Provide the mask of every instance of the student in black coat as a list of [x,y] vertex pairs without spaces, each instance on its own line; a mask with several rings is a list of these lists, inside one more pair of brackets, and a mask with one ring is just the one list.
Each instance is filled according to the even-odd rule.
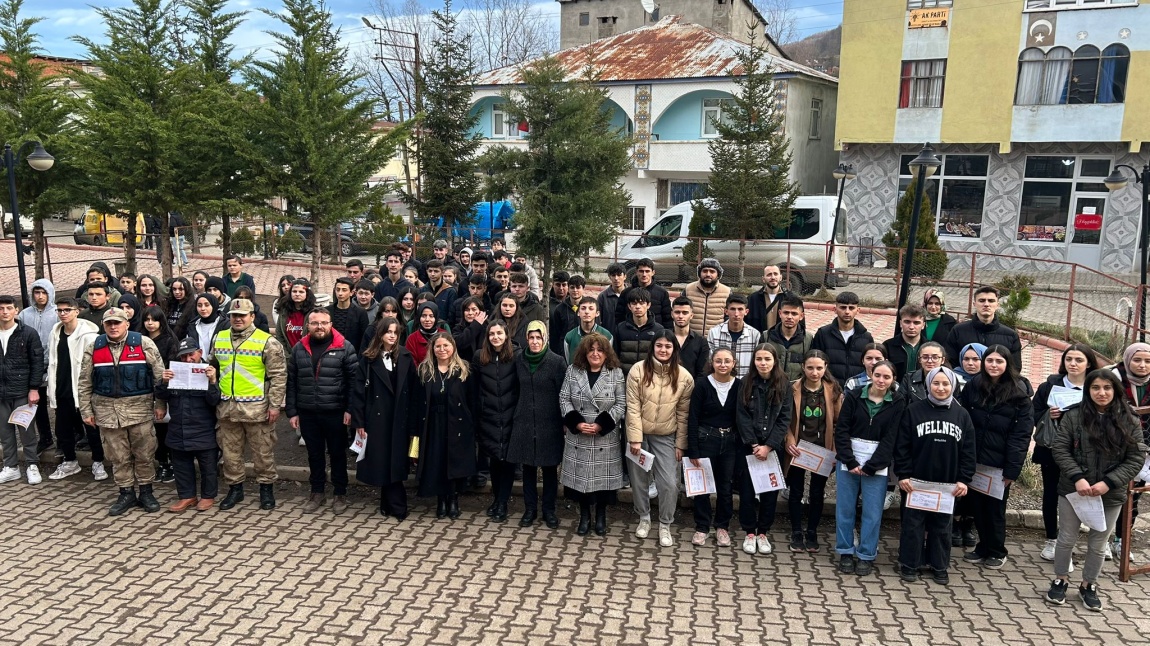
[[636,271],[636,276],[631,285],[621,294],[616,307],[615,318],[616,325],[630,318],[630,312],[627,306],[627,296],[630,291],[641,288],[646,290],[649,295],[650,308],[648,314],[649,318],[665,329],[672,329],[671,313],[672,309],[671,300],[666,289],[654,282],[654,262],[644,257],[637,262]]
[[958,400],[969,413],[974,423],[978,464],[1003,469],[1002,477],[1006,485],[1003,498],[999,500],[976,491],[970,492],[969,509],[979,536],[979,541],[975,549],[964,556],[964,560],[993,569],[1001,569],[1007,557],[1005,512],[1011,483],[1018,479],[1026,456],[1034,426],[1030,387],[1019,376],[1008,349],[1001,345],[990,345],[984,354],[982,369],[964,388]]
[[516,406],[519,399],[519,385],[517,365],[518,351],[509,337],[506,322],[496,319],[488,325],[481,349],[476,353],[472,363],[471,391],[472,407],[479,422],[477,428],[477,442],[484,455],[489,458],[493,500],[488,509],[488,516],[495,522],[507,521],[509,503],[514,477],[515,465],[507,460]]
[[999,295],[997,289],[991,286],[982,286],[976,290],[974,297],[975,301],[975,318],[955,325],[948,335],[945,343],[951,364],[955,366],[960,365],[959,351],[966,345],[972,343],[980,343],[988,347],[996,344],[1005,346],[1011,355],[1011,362],[1017,372],[1021,370],[1021,343],[1016,331],[999,322],[996,313],[999,306]]
[[[176,356],[179,343],[176,336],[168,325],[167,317],[159,306],[153,305],[148,307],[143,311],[141,319],[141,333],[149,337],[155,343],[166,369]],[[157,421],[154,425],[157,443],[155,458],[158,464],[156,480],[163,483],[171,482],[175,477],[166,441],[166,437],[169,427],[168,423],[164,423]]]
[[456,342],[459,354],[462,360],[471,363],[476,353],[482,346],[486,322],[488,317],[486,312],[482,308],[481,300],[474,297],[468,297],[461,302],[462,307],[461,320],[457,326],[452,327],[452,334]]
[[836,320],[818,329],[811,344],[811,348],[824,352],[829,358],[829,371],[842,387],[850,377],[855,375],[861,367],[866,345],[873,342],[872,336],[862,324],[856,320],[859,304],[858,296],[852,292],[841,292],[836,297]]
[[404,483],[409,476],[409,449],[416,416],[410,414],[417,380],[414,362],[410,353],[400,345],[400,324],[394,317],[385,317],[378,323],[376,335],[370,340],[358,362],[357,374],[350,398],[351,423],[358,436],[367,438],[364,459],[356,463],[356,479],[367,485],[381,488],[379,513],[403,521],[409,513]]
[[[167,384],[174,378],[174,371],[165,368],[163,382],[156,386],[156,400],[165,403],[170,418],[164,444],[169,453],[179,500],[168,510],[179,513],[195,505],[196,511],[205,511],[211,508],[218,493],[218,471],[219,449],[216,438],[216,407],[221,399],[215,368],[203,363],[203,353],[193,339],[183,339],[175,353],[175,360],[202,366],[208,378],[208,390],[186,390],[169,388]],[[197,463],[200,471],[200,499],[196,498],[196,471]],[[156,411],[157,422],[164,417],[163,411]]]
[[[927,374],[928,398],[912,404],[903,416],[896,441],[893,466],[900,479],[899,487],[909,495],[913,492],[913,480],[940,483],[954,483],[953,495],[960,498],[966,495],[976,467],[976,445],[974,424],[965,410],[954,403],[953,393],[958,381],[950,369],[940,366]],[[918,569],[923,560],[924,536],[926,541],[927,558],[935,582],[945,585],[949,583],[950,541],[951,514],[924,511],[907,507],[903,511],[899,553],[900,575],[905,581],[912,582],[918,580]]]

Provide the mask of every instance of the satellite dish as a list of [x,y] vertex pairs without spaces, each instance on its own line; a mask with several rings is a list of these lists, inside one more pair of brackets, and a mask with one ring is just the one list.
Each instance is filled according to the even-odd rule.
[[641,0],[641,3],[644,9],[648,14],[652,14],[658,9],[658,5],[656,4],[654,0]]

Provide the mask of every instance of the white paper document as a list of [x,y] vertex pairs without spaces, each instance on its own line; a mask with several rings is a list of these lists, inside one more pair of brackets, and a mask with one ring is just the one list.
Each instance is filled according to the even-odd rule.
[[1003,479],[1003,470],[1000,468],[988,467],[980,464],[976,466],[976,471],[969,486],[973,490],[997,499],[1002,500],[1005,494],[1005,483]]
[[829,477],[835,465],[835,452],[805,440],[800,440],[796,446],[800,454],[791,458],[791,465],[802,468],[825,477]]
[[1079,520],[1089,528],[1096,531],[1106,531],[1106,520],[1101,496],[1081,496],[1075,492],[1066,495],[1066,496]]
[[1054,385],[1047,400],[1048,407],[1056,407],[1062,410],[1066,410],[1071,407],[1080,403],[1082,399],[1083,391],[1079,389],[1068,388],[1064,386]]
[[771,451],[766,460],[760,460],[753,455],[747,455],[746,459],[756,495],[757,494],[780,490],[786,487],[785,481],[776,451]]
[[[860,467],[866,465],[879,446],[879,442],[861,439],[852,438],[851,443],[852,451]],[[888,476],[888,468],[884,468],[876,471],[874,475],[879,476]]]
[[906,507],[931,512],[949,514],[953,514],[954,500],[953,491],[956,484],[950,483],[938,483],[922,481],[911,479],[913,490],[906,498]]
[[629,449],[624,453],[628,459],[635,463],[646,472],[650,472],[654,461],[654,455],[651,453],[641,449],[638,455],[633,455]]
[[34,420],[39,405],[27,404],[22,406],[15,408],[10,415],[7,423],[20,426],[27,428]]
[[356,462],[359,462],[363,460],[366,454],[366,448],[367,436],[361,436],[357,433],[354,438],[349,450],[357,454]]
[[694,466],[689,458],[684,457],[682,461],[686,497],[693,497],[699,495],[717,494],[717,487],[710,458],[700,458],[698,467]]
[[1150,456],[1148,456],[1141,470],[1134,480],[1137,482],[1150,482]]
[[187,363],[175,361],[169,365],[174,374],[173,378],[168,384],[169,389],[186,390],[208,390],[208,379],[207,374],[208,364]]

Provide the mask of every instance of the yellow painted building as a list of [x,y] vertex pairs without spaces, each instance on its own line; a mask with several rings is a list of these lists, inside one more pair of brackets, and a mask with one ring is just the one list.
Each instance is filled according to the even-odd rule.
[[858,177],[847,184],[844,200],[852,244],[880,240],[894,218],[897,203],[910,181],[907,162],[929,141],[944,162],[940,172],[927,183],[935,222],[944,248],[1015,255],[1034,260],[1010,262],[1013,269],[1050,270],[1049,260],[1065,260],[1108,271],[1129,272],[1133,266],[1141,212],[1135,185],[1110,195],[1101,180],[1120,163],[1139,168],[1148,161],[1142,145],[1150,129],[1150,37],[1150,6],[1139,0],[845,0],[836,144],[843,162],[853,164]]

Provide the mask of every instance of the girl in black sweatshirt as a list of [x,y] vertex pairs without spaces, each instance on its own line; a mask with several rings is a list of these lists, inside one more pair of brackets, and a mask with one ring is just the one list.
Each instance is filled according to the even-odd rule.
[[[900,479],[898,487],[908,494],[913,491],[911,480],[955,484],[953,493],[957,498],[965,496],[976,466],[975,433],[970,414],[954,401],[953,393],[957,386],[957,378],[949,368],[939,367],[930,371],[927,376],[928,398],[910,405],[902,420],[896,443],[893,466]],[[953,515],[931,512],[904,507],[899,552],[900,576],[904,581],[918,581],[918,568],[923,564],[924,534],[926,542],[926,558],[931,568],[935,582],[945,585],[949,584],[948,569],[951,548],[950,533]]]
[[717,514],[713,516],[710,495],[697,495],[693,499],[696,530],[691,543],[703,547],[711,527],[715,527],[717,544],[721,547],[729,547],[731,543],[728,527],[733,514],[732,488],[737,461],[743,459],[743,448],[736,429],[736,409],[741,382],[733,373],[736,363],[735,355],[730,348],[718,348],[711,358],[712,373],[696,382],[689,409],[687,439],[688,445],[687,456],[694,466],[699,466],[699,458],[710,458],[717,488]]

